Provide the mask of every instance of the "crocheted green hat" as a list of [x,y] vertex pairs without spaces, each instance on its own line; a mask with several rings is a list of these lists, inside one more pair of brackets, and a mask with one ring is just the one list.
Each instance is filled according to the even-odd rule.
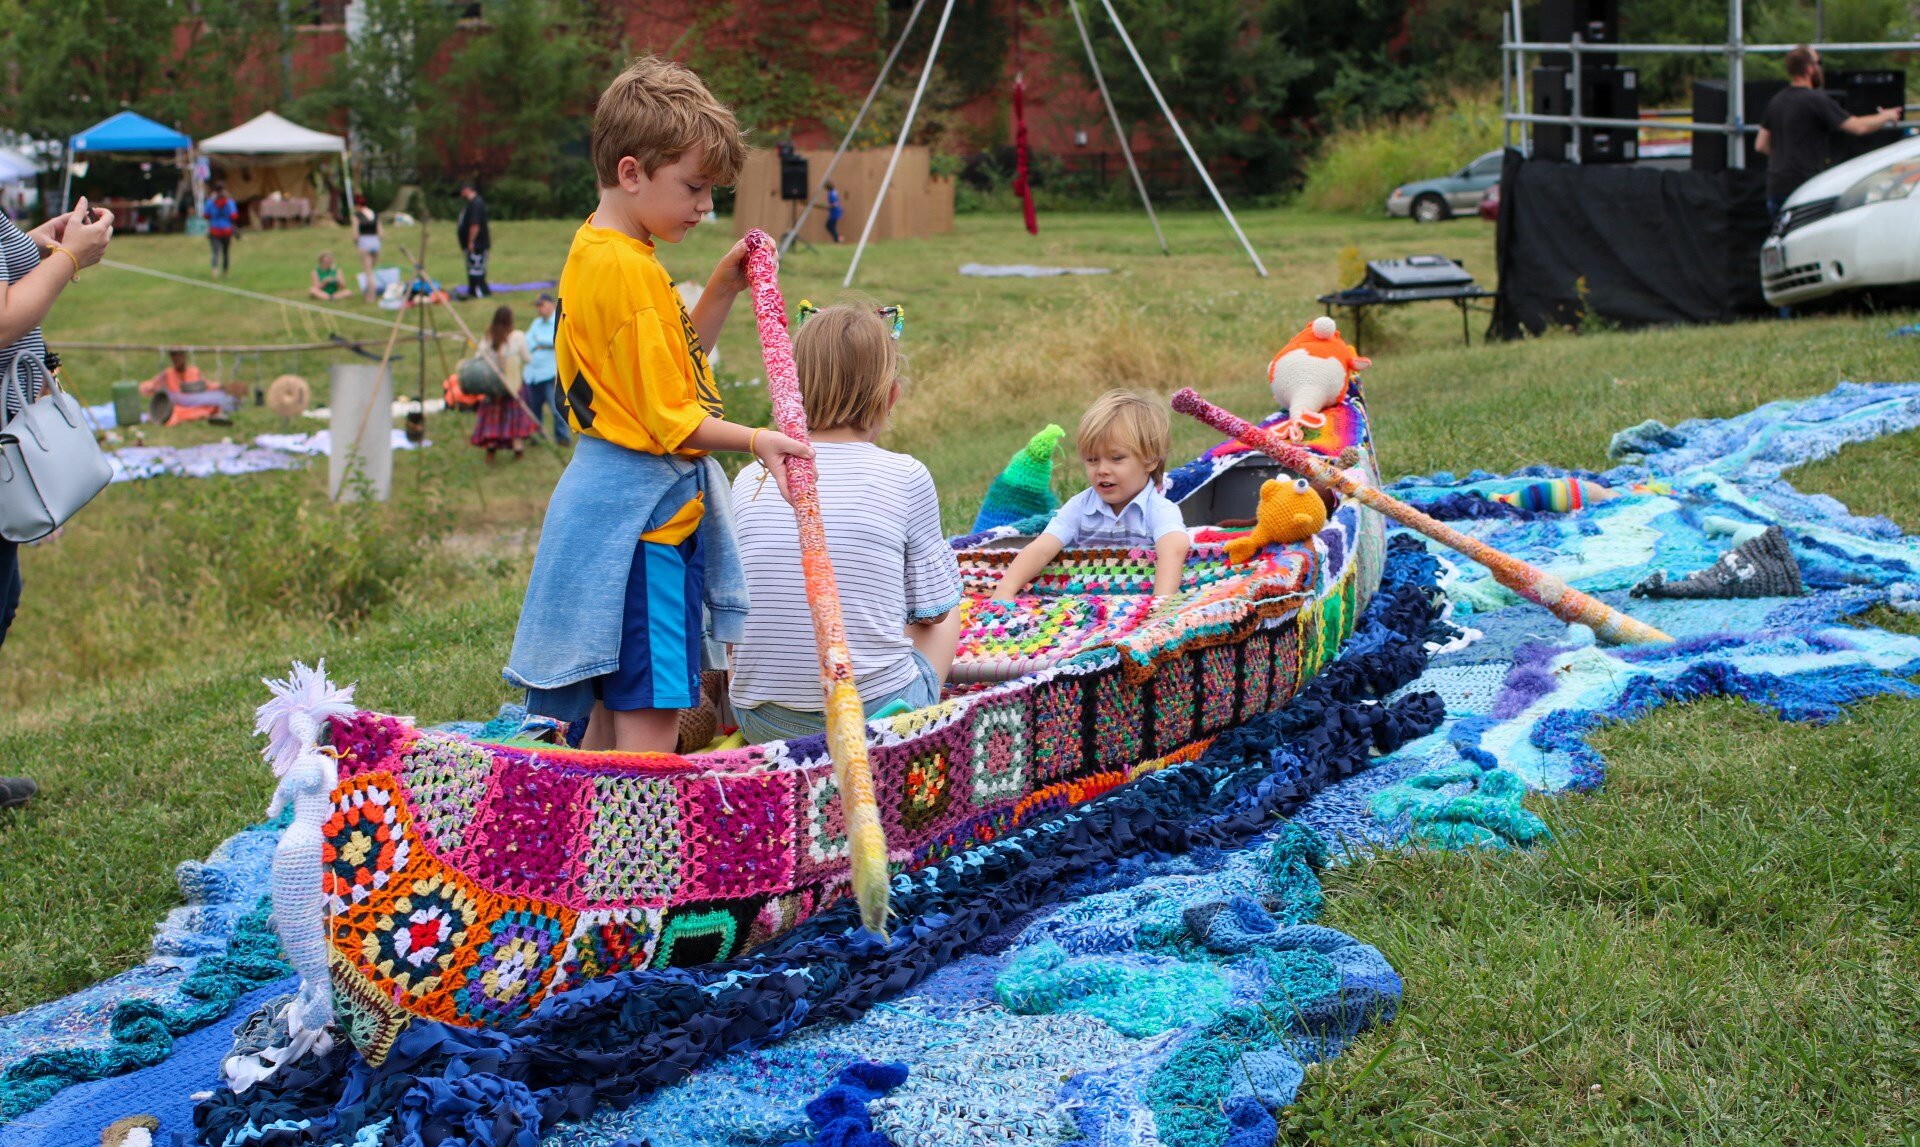
[[1014,454],[1005,468],[989,488],[973,526],[973,531],[978,532],[1042,514],[1050,514],[1059,507],[1051,486],[1053,453],[1065,432],[1058,424],[1048,424],[1031,438],[1024,448]]

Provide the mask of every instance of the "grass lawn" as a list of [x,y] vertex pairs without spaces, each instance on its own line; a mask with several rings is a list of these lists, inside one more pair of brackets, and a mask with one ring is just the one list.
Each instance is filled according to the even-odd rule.
[[[1736,703],[1697,703],[1602,733],[1609,780],[1596,794],[1537,802],[1557,841],[1527,854],[1417,854],[1353,866],[1330,876],[1330,922],[1381,948],[1408,982],[1402,1018],[1311,1075],[1282,1137],[1421,1141],[1896,1141],[1920,1093],[1915,990],[1920,705],[1878,701],[1828,730],[1786,726]],[[434,416],[430,451],[398,459],[392,506],[330,507],[321,495],[325,464],[302,472],[205,481],[156,480],[113,487],[56,542],[26,550],[24,608],[0,659],[0,773],[33,773],[46,791],[28,810],[0,815],[0,1013],[64,994],[141,960],[152,924],[177,900],[170,870],[261,815],[272,786],[249,731],[262,677],[322,656],[368,705],[432,721],[489,715],[509,695],[500,678],[544,501],[559,470],[550,449],[489,470],[465,443],[465,416]],[[962,530],[1003,460],[1044,421],[1072,426],[1087,399],[1114,384],[1168,391],[1188,383],[1243,413],[1263,412],[1265,362],[1340,282],[1343,248],[1371,258],[1433,251],[1456,257],[1492,285],[1492,227],[1472,219],[1434,226],[1269,210],[1242,219],[1273,275],[1257,280],[1219,218],[1197,212],[1164,218],[1174,256],[1161,256],[1142,217],[1049,214],[1033,239],[1012,218],[963,216],[954,235],[870,249],[859,285],[872,300],[904,304],[912,386],[885,444],[923,458],[941,487],[949,529]],[[1388,315],[1366,381],[1389,474],[1547,463],[1602,467],[1610,434],[1639,420],[1733,415],[1766,400],[1824,392],[1837,380],[1920,379],[1920,347],[1885,335],[1905,314],[1532,339],[1462,349],[1454,310],[1430,305]],[[49,341],[277,342],[381,330],[103,268],[68,293],[47,328]],[[1919,435],[1850,449],[1802,475],[1802,485],[1920,530]],[[249,235],[235,247],[233,286],[299,299],[316,250],[351,253],[347,234],[314,230]],[[496,226],[495,281],[555,278],[573,225],[539,221]],[[750,317],[742,308],[719,343],[731,412],[745,422],[766,417]],[[788,299],[836,300],[851,246],[794,254],[782,274]],[[157,371],[157,352],[72,352],[66,358],[84,395],[103,401],[111,382]],[[199,240],[117,238],[112,258],[177,274],[205,275]],[[324,392],[329,351],[273,361],[202,355],[209,373],[262,381],[293,368]],[[959,278],[963,261],[1105,265],[1109,277],[1038,280]],[[284,429],[280,419],[248,406],[236,427],[146,431],[148,442],[191,442]],[[703,278],[728,241],[716,227],[663,254],[677,275]],[[430,268],[446,282],[464,281],[444,223],[431,239]],[[1213,436],[1176,422],[1177,457]],[[409,386],[419,367],[408,347],[395,375]],[[505,296],[524,327],[532,296]],[[490,308],[473,302],[460,310],[478,328]]]

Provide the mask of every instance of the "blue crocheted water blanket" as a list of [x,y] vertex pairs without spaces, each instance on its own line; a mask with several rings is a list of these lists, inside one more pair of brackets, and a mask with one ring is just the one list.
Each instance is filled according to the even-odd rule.
[[[1247,804],[1208,809],[1180,836],[1080,869],[1055,901],[1012,907],[1000,930],[902,992],[847,1018],[797,1026],[783,1038],[704,1057],[678,1084],[629,1089],[631,1103],[547,1118],[557,1097],[497,1070],[507,1045],[415,1059],[434,1068],[409,1078],[388,1110],[355,1112],[353,1139],[384,1144],[431,1128],[476,1143],[565,1144],[854,1142],[935,1145],[966,1142],[987,1126],[1022,1144],[1271,1143],[1274,1110],[1291,1100],[1305,1064],[1339,1052],[1366,1024],[1392,1021],[1401,984],[1368,940],[1315,926],[1321,896],[1316,871],[1336,844],[1512,847],[1541,838],[1546,828],[1519,803],[1525,791],[1598,785],[1605,765],[1582,739],[1596,723],[1634,717],[1670,700],[1717,694],[1744,696],[1795,720],[1829,721],[1853,700],[1880,693],[1920,694],[1905,678],[1920,671],[1920,640],[1847,621],[1875,603],[1909,608],[1920,576],[1920,539],[1791,487],[1786,471],[1852,443],[1920,427],[1920,385],[1843,386],[1814,399],[1772,404],[1731,419],[1633,427],[1614,440],[1615,470],[1590,477],[1620,488],[1657,481],[1668,492],[1636,494],[1574,513],[1456,523],[1679,637],[1672,647],[1615,651],[1513,599],[1476,568],[1439,554],[1424,567],[1446,588],[1453,628],[1364,627],[1345,651],[1349,665],[1385,665],[1381,655],[1414,639],[1426,645],[1417,681],[1393,681],[1395,702],[1434,692],[1445,716],[1353,775],[1317,774],[1318,793],[1300,804],[1275,795],[1308,780],[1303,757],[1321,751],[1273,728],[1257,770],[1238,765]],[[163,1132],[184,1131],[182,1079],[214,1087],[217,1053],[185,1039],[164,1071],[80,1084],[0,1130],[0,1145],[83,1142],[116,1116],[158,1109]],[[1626,600],[1623,590],[1653,569],[1682,574],[1710,564],[1732,544],[1714,531],[1727,522],[1783,525],[1810,592],[1802,598],[1724,602]],[[31,1051],[106,1049],[105,1004],[143,988],[145,970],[0,1023],[0,1071]],[[230,1141],[323,1142],[333,1139],[328,1105],[262,1104],[245,1126],[226,1126]],[[1440,475],[1396,484],[1396,493],[1419,500],[1500,490],[1565,471],[1532,469],[1513,475]],[[941,894],[946,911],[1005,894],[983,878]],[[1258,832],[1225,832],[1246,809],[1264,810]],[[1418,566],[1402,542],[1395,569],[1417,585]],[[860,1066],[874,1059],[905,1066],[904,1075]],[[939,912],[922,917],[932,940],[945,925]],[[357,1076],[376,1093],[394,1079]]]

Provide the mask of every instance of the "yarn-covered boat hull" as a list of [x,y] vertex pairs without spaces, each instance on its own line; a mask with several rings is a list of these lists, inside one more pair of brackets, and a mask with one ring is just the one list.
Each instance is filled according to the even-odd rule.
[[[849,894],[849,852],[824,736],[701,755],[591,753],[544,745],[493,744],[420,728],[401,718],[363,710],[331,722],[339,775],[322,855],[335,1011],[353,1042],[376,1064],[413,1016],[466,1026],[510,1026],[554,992],[620,971],[723,961],[771,939]],[[1177,607],[1099,632],[1048,665],[867,726],[872,769],[892,867],[913,871],[1072,808],[1145,774],[1198,756],[1218,733],[1283,705],[1336,654],[1380,580],[1385,551],[1384,519],[1367,508],[1347,504],[1307,543],[1262,551],[1250,566],[1228,567],[1218,541],[1197,542]],[[1072,550],[1043,579],[1030,611],[1044,615],[1049,586],[1069,605],[1096,570],[1105,596],[1121,599],[1151,583],[1152,555]],[[993,546],[960,550],[970,592],[984,592],[1012,553]],[[1362,449],[1361,469],[1373,475],[1371,449]]]

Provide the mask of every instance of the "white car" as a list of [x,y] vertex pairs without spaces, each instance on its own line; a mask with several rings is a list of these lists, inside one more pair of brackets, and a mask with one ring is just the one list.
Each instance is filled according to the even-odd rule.
[[1808,180],[1789,196],[1761,250],[1761,276],[1765,298],[1772,305],[1795,305],[1851,289],[1920,285],[1920,137],[1911,137],[1842,163]]

